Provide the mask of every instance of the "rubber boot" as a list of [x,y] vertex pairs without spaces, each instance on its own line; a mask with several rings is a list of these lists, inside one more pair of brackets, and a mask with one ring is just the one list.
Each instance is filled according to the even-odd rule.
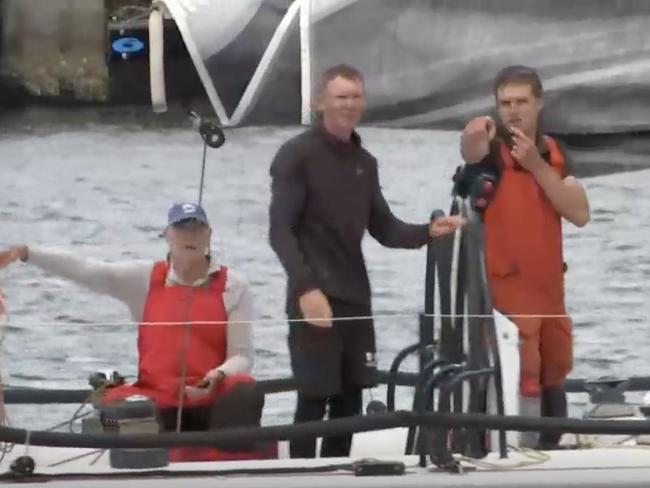
[[[540,396],[519,395],[519,415],[531,417],[539,417],[541,412],[541,405],[542,401]],[[539,441],[539,432],[535,431],[527,431],[525,432],[520,432],[519,437],[519,447],[526,448],[536,448]]]
[[[551,417],[566,418],[568,415],[567,398],[565,390],[563,386],[543,387],[542,394],[542,416],[547,417]],[[560,432],[542,432],[539,439],[539,449],[546,450],[557,449],[562,433]]]

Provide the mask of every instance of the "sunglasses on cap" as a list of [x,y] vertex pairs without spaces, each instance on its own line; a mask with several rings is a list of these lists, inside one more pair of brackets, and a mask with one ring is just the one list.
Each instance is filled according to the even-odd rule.
[[171,227],[178,229],[191,229],[198,228],[207,227],[207,224],[197,219],[193,218],[187,218],[189,219],[184,219],[172,224],[171,223]]

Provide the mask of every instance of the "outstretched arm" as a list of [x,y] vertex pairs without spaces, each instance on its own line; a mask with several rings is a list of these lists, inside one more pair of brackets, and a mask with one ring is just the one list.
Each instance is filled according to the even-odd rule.
[[13,262],[20,260],[33,264],[45,271],[67,279],[85,287],[95,292],[111,296],[126,303],[129,307],[135,320],[140,319],[149,285],[149,279],[153,263],[149,261],[129,261],[118,263],[110,263],[78,256],[77,254],[50,249],[44,247],[20,245],[11,247],[7,250],[0,253],[0,270]]
[[460,150],[461,156],[465,162],[471,164],[481,162],[490,152],[490,143],[494,138],[496,134],[496,124],[490,116],[476,117],[470,120],[464,129],[461,135]]
[[430,239],[451,233],[463,223],[459,217],[455,216],[446,217],[442,216],[437,217],[428,224],[417,224],[407,223],[397,218],[392,212],[382,193],[377,174],[375,171],[373,198],[368,230],[373,237],[384,246],[394,248],[418,248],[428,243]]
[[382,193],[377,179],[375,186],[368,229],[371,235],[381,244],[387,247],[396,248],[418,248],[426,244],[430,239],[429,224],[415,224],[407,223],[397,218],[392,212]]

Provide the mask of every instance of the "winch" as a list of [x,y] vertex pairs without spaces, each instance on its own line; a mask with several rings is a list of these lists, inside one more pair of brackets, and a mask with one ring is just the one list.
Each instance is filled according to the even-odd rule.
[[[85,419],[82,424],[82,432],[105,433],[123,435],[146,434],[156,434],[160,432],[160,425],[158,419],[158,410],[155,404],[150,398],[140,395],[132,395],[121,400],[105,404],[101,399],[101,393],[103,389],[123,384],[126,380],[115,371],[107,373],[101,372],[92,374],[88,379],[95,392],[93,400],[95,415]],[[142,469],[163,467],[169,464],[167,448],[113,448],[109,450],[111,467],[119,469]]]
[[[145,434],[158,434],[160,429],[157,417],[157,409],[155,403],[147,397],[135,395],[101,407],[100,419],[104,432],[122,435]],[[124,448],[111,448],[110,453],[110,463],[112,468],[131,469],[141,469],[162,467],[169,465],[167,448],[146,448],[142,449]]]

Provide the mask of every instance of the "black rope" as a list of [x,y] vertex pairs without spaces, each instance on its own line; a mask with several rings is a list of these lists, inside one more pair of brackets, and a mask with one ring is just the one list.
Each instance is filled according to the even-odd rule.
[[81,480],[104,479],[126,479],[159,478],[164,477],[165,479],[198,477],[203,478],[214,476],[262,475],[307,474],[329,473],[339,471],[354,471],[354,463],[342,463],[317,466],[305,466],[253,468],[249,467],[245,468],[202,470],[195,469],[183,470],[158,469],[115,471],[108,473],[103,472],[95,473],[72,473],[46,474],[34,473],[24,480],[12,473],[0,474],[0,481],[12,481],[36,483],[45,481],[68,480]]
[[203,147],[203,151],[201,171],[199,189],[198,205],[201,206],[202,204],[202,199],[204,186],[205,172],[207,153],[207,148],[208,146],[207,141],[204,141]]
[[[82,403],[93,390],[87,389],[46,389],[23,387],[14,387],[8,386],[5,390],[5,404],[31,404],[35,405],[52,404],[69,404]],[[257,381],[257,387],[262,393],[269,394],[296,391],[296,384],[294,379],[289,377]],[[623,380],[628,383],[625,388],[625,392],[641,392],[650,391],[650,376],[639,376]],[[598,380],[582,379],[567,379],[565,383],[565,390],[569,393],[589,393],[590,382]],[[416,386],[418,373],[396,372],[394,381],[397,386]],[[379,370],[377,374],[377,384],[388,384],[392,375],[389,371]]]
[[88,434],[58,433],[43,431],[27,431],[23,429],[0,427],[0,442],[9,442],[17,444],[25,444],[27,437],[31,446],[83,448],[146,448],[178,446],[209,446],[223,449],[236,448],[243,444],[258,441],[277,441],[308,437],[338,436],[351,433],[366,432],[418,425],[439,428],[468,428],[513,431],[543,431],[582,434],[623,435],[635,435],[650,434],[650,422],[637,420],[598,420],[567,418],[503,416],[476,414],[421,413],[398,411],[399,412],[342,418],[332,420],[264,427],[230,428],[216,431],[149,434]]
[[396,355],[389,371],[390,377],[388,383],[387,381],[386,404],[387,409],[390,413],[395,410],[395,391],[399,367],[403,361],[408,355],[421,349],[421,343],[418,342],[403,349]]
[[[74,404],[84,402],[93,391],[89,389],[47,389],[20,387],[8,387],[5,391],[5,404],[31,404],[35,405],[50,404]],[[264,394],[270,394],[297,391],[296,383],[293,377],[281,378],[257,381],[256,388]],[[415,386],[418,373],[398,372],[392,374],[388,371],[381,370],[377,372],[376,380],[378,384],[388,384],[393,381],[396,386]]]

